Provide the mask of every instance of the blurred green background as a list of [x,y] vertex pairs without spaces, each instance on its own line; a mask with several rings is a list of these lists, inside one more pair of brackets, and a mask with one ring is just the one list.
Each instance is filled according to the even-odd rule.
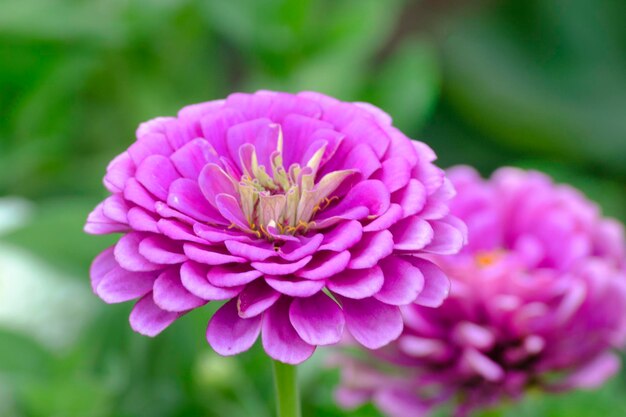
[[[133,334],[127,323],[128,305],[105,306],[88,289],[88,266],[95,255],[116,237],[90,237],[81,232],[86,213],[106,194],[101,182],[107,162],[132,142],[137,123],[159,115],[172,115],[185,104],[225,97],[229,92],[262,89],[321,91],[345,100],[368,100],[386,110],[409,136],[428,142],[438,154],[441,167],[460,163],[473,164],[486,174],[502,164],[543,169],[562,182],[571,182],[600,203],[606,214],[626,220],[626,7],[623,0],[421,0],[0,0],[0,196],[21,196],[32,204],[0,199],[0,224],[9,224],[0,239],[0,417],[93,417],[272,416],[273,410],[270,364],[258,348],[237,358],[219,359],[207,345],[203,334],[212,307],[191,313],[154,340]],[[549,397],[534,393],[524,402],[484,416],[626,417],[626,371],[601,390]],[[371,406],[345,413],[332,404],[332,388],[338,374],[323,367],[325,352],[320,350],[301,370],[305,416],[379,416]]]

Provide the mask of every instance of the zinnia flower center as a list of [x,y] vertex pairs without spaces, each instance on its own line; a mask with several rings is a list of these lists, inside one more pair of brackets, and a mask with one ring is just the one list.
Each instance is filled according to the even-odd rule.
[[276,134],[276,148],[269,156],[269,168],[260,160],[255,146],[249,143],[242,145],[239,150],[239,156],[243,172],[239,181],[235,181],[235,171],[225,173],[236,186],[242,210],[248,223],[248,229],[236,224],[230,226],[272,240],[280,235],[293,235],[306,232],[315,225],[313,219],[316,214],[326,208],[339,197],[332,194],[346,178],[357,171],[351,170],[342,170],[329,173],[316,182],[317,174],[328,144],[322,143],[309,159],[304,166],[294,162],[286,170],[283,164],[283,136],[281,126],[273,123],[270,127]]

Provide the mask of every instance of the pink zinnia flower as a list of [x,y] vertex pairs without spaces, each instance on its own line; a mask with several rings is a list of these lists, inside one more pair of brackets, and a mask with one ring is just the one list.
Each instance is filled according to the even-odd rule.
[[458,256],[436,259],[452,281],[451,295],[438,310],[414,306],[405,308],[405,329],[401,337],[377,357],[384,362],[399,365],[397,374],[379,371],[371,364],[354,361],[344,369],[344,381],[337,398],[346,405],[354,405],[371,398],[389,416],[402,417],[427,415],[433,407],[446,402],[456,404],[456,416],[464,416],[473,408],[491,405],[504,398],[519,398],[528,387],[535,386],[548,390],[593,387],[600,384],[619,368],[619,359],[610,349],[622,346],[626,332],[626,259],[623,227],[615,221],[602,218],[596,205],[571,187],[554,185],[544,174],[507,168],[497,171],[490,180],[482,180],[473,169],[462,167],[450,170],[449,176],[459,193],[452,204],[452,212],[467,223],[470,243]]
[[316,93],[285,94],[265,91],[254,94],[232,94],[226,99],[184,107],[175,118],[157,118],[139,126],[136,142],[110,163],[103,183],[112,194],[90,214],[85,230],[91,233],[124,233],[118,243],[98,256],[91,269],[93,289],[105,302],[115,303],[139,298],[129,318],[133,330],[153,337],[186,312],[215,300],[228,300],[209,321],[206,339],[219,354],[232,355],[249,349],[261,333],[264,350],[275,360],[293,364],[302,362],[312,354],[317,345],[337,344],[346,328],[359,343],[374,350],[397,338],[404,327],[398,305],[410,304],[439,305],[447,294],[450,282],[430,261],[414,256],[427,253],[445,254],[458,252],[464,241],[464,225],[448,214],[448,202],[454,192],[443,171],[434,165],[435,154],[424,143],[411,141],[391,125],[390,117],[370,104],[344,102]]

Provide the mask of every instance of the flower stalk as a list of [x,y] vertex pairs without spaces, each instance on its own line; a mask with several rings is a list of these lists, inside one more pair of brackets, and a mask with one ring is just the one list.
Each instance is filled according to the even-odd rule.
[[301,417],[300,401],[297,383],[297,366],[290,365],[274,360],[273,365],[275,388],[276,393],[277,413],[277,417]]

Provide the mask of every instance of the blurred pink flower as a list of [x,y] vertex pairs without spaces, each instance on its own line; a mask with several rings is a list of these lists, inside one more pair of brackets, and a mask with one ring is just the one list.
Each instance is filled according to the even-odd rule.
[[448,174],[459,194],[452,203],[452,213],[467,223],[470,243],[455,257],[438,257],[436,261],[452,280],[451,295],[438,310],[411,305],[404,309],[405,329],[397,341],[377,354],[382,363],[398,365],[397,372],[382,372],[375,364],[353,360],[343,368],[343,384],[338,393],[339,402],[351,407],[371,398],[390,417],[426,416],[435,407],[444,403],[453,403],[458,417],[466,415],[474,408],[492,405],[504,398],[516,399],[529,387],[556,390],[594,387],[601,384],[619,368],[619,357],[610,350],[622,346],[626,335],[626,251],[623,227],[614,220],[602,218],[596,205],[571,187],[554,185],[548,177],[540,173],[509,168],[500,169],[488,180],[482,180],[472,168],[460,167],[451,170]]
[[124,233],[118,243],[98,256],[91,269],[93,289],[105,302],[114,303],[139,298],[129,318],[135,331],[154,337],[182,315],[213,300],[228,300],[209,321],[206,339],[223,356],[247,351],[261,335],[264,350],[274,359],[293,364],[306,360],[318,345],[337,344],[346,328],[364,347],[376,349],[399,337],[403,327],[399,306],[407,304],[439,305],[448,293],[449,281],[433,263],[413,255],[457,253],[465,241],[465,225],[448,214],[448,201],[455,192],[443,172],[432,163],[436,154],[422,142],[413,142],[392,126],[390,116],[366,103],[347,103],[316,93],[285,94],[265,91],[254,94],[232,94],[226,99],[184,107],[175,118],[157,118],[139,126],[136,142],[110,163],[103,182],[112,194],[90,214],[85,230],[90,233]]

